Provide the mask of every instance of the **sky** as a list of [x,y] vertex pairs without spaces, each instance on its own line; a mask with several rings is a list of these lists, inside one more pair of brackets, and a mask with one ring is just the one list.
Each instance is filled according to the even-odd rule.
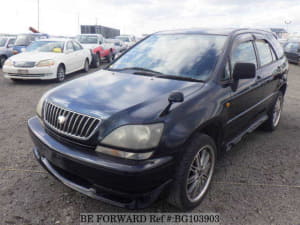
[[39,25],[40,31],[54,35],[63,35],[72,36],[80,33],[79,24],[86,25],[102,25],[120,29],[122,34],[133,34],[138,35],[151,33],[162,30],[178,29],[183,28],[220,28],[227,27],[276,28],[287,28],[285,21],[292,22],[287,26],[290,32],[300,32],[300,0],[255,0],[247,1],[243,0],[0,0],[1,5],[0,16],[0,33],[11,33],[15,34],[28,32],[29,25],[38,29],[38,1],[40,6],[40,21]]

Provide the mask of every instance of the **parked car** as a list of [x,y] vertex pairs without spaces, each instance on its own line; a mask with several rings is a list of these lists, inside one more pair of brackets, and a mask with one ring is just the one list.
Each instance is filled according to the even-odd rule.
[[293,40],[289,41],[285,44],[284,49],[285,54],[289,62],[295,63],[298,64],[300,63],[300,40]]
[[107,48],[115,49],[115,52],[116,54],[124,51],[125,49],[126,51],[126,46],[123,41],[116,39],[105,39],[104,42],[104,44],[106,47]]
[[30,33],[28,34],[21,34],[17,35],[16,42],[15,40],[15,44],[13,47],[13,54],[17,54],[25,50],[26,50],[27,46],[28,46],[33,42],[37,40],[50,38],[48,34],[40,33]]
[[114,59],[115,51],[115,49],[109,46],[107,46],[104,44],[104,40],[105,40],[101,34],[82,34],[77,36],[77,40],[81,43],[84,48],[91,49],[93,53],[97,55],[100,63],[101,62],[105,60],[105,61],[110,62]]
[[0,67],[1,69],[6,59],[13,55],[13,51],[12,48],[15,42],[16,38],[14,37],[0,37]]
[[132,46],[136,43],[136,40],[134,36],[132,35],[119,35],[121,36],[117,36],[114,38],[120,40],[124,42],[126,46],[126,48],[128,48]]
[[143,208],[155,201],[162,192],[166,193],[169,202],[179,208],[186,210],[196,207],[207,192],[213,176],[217,157],[226,152],[244,136],[260,126],[269,131],[275,130],[279,124],[287,82],[288,64],[280,44],[271,33],[259,30],[242,29],[232,30],[208,30],[195,29],[159,32],[149,36],[123,54],[105,69],[83,77],[51,90],[42,97],[37,106],[37,115],[28,121],[29,130],[35,146],[33,150],[35,157],[45,169],[64,184],[90,197],[123,207],[132,208]]
[[92,58],[90,50],[85,49],[76,41],[69,39],[45,39],[43,40],[36,41],[27,47],[26,51],[17,55],[10,57],[5,63],[3,67],[4,77],[16,81],[20,79],[39,79],[43,80],[50,79],[55,79],[59,82],[61,82],[65,79],[65,75],[72,73],[79,70],[83,70],[87,73]]

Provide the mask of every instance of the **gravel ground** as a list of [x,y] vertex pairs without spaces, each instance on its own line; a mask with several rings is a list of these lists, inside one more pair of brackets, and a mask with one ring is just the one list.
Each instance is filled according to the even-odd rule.
[[[221,214],[222,224],[234,224],[241,225],[249,224],[262,225],[266,224],[299,225],[300,221],[300,88],[300,66],[290,65],[289,85],[285,101],[284,110],[279,128],[274,133],[268,133],[258,130],[246,137],[223,158],[219,161],[210,191],[200,206],[192,212],[217,212]],[[35,107],[39,99],[44,92],[56,86],[54,82],[35,81],[16,83],[4,79],[0,70],[0,205],[0,218],[1,224],[48,225],[56,224],[67,225],[79,224],[79,213],[86,212],[127,212],[128,210],[117,208],[89,198],[66,187],[47,174],[35,160],[31,150],[33,146],[28,134],[26,124],[28,119],[35,114]],[[161,199],[150,208],[137,212],[176,212],[176,210]],[[74,79],[87,74],[77,73],[72,75],[67,79]]]

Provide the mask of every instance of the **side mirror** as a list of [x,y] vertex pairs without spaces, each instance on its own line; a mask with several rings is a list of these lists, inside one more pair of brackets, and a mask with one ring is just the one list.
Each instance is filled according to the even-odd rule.
[[245,79],[250,79],[255,77],[256,73],[256,68],[255,64],[251,63],[236,63],[233,70],[233,78],[234,80]]
[[9,44],[8,43],[7,48],[11,48],[15,45],[12,44]]
[[102,41],[100,39],[99,42],[100,46],[102,43]]
[[300,53],[300,48],[299,49],[298,47],[297,52]]
[[168,99],[169,102],[172,103],[176,103],[183,102],[184,100],[184,96],[182,92],[175,92],[171,93]]
[[184,96],[182,92],[174,92],[170,94],[168,98],[169,103],[164,110],[160,113],[160,117],[167,115],[170,111],[170,109],[173,103],[177,103],[185,101],[184,100]]

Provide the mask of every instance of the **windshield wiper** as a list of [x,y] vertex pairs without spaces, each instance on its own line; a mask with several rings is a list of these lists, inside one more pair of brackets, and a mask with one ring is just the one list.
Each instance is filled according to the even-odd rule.
[[124,67],[126,68],[116,69],[109,69],[107,70],[115,71],[119,71],[132,70],[136,70],[148,72],[155,74],[163,74],[160,72],[149,69],[141,67]]
[[161,74],[163,75],[156,75],[155,77],[170,79],[173,79],[187,81],[198,82],[202,82],[202,83],[205,81],[193,78],[180,76],[170,75],[165,75]]
[[173,79],[186,81],[199,82],[205,82],[202,80],[196,79],[194,78],[179,76],[163,74],[163,73],[149,69],[140,67],[124,67],[126,68],[116,69],[109,69],[107,70],[113,71],[117,71],[134,70],[139,70],[136,72],[134,72],[134,74],[138,74],[147,76],[151,76],[160,78]]

